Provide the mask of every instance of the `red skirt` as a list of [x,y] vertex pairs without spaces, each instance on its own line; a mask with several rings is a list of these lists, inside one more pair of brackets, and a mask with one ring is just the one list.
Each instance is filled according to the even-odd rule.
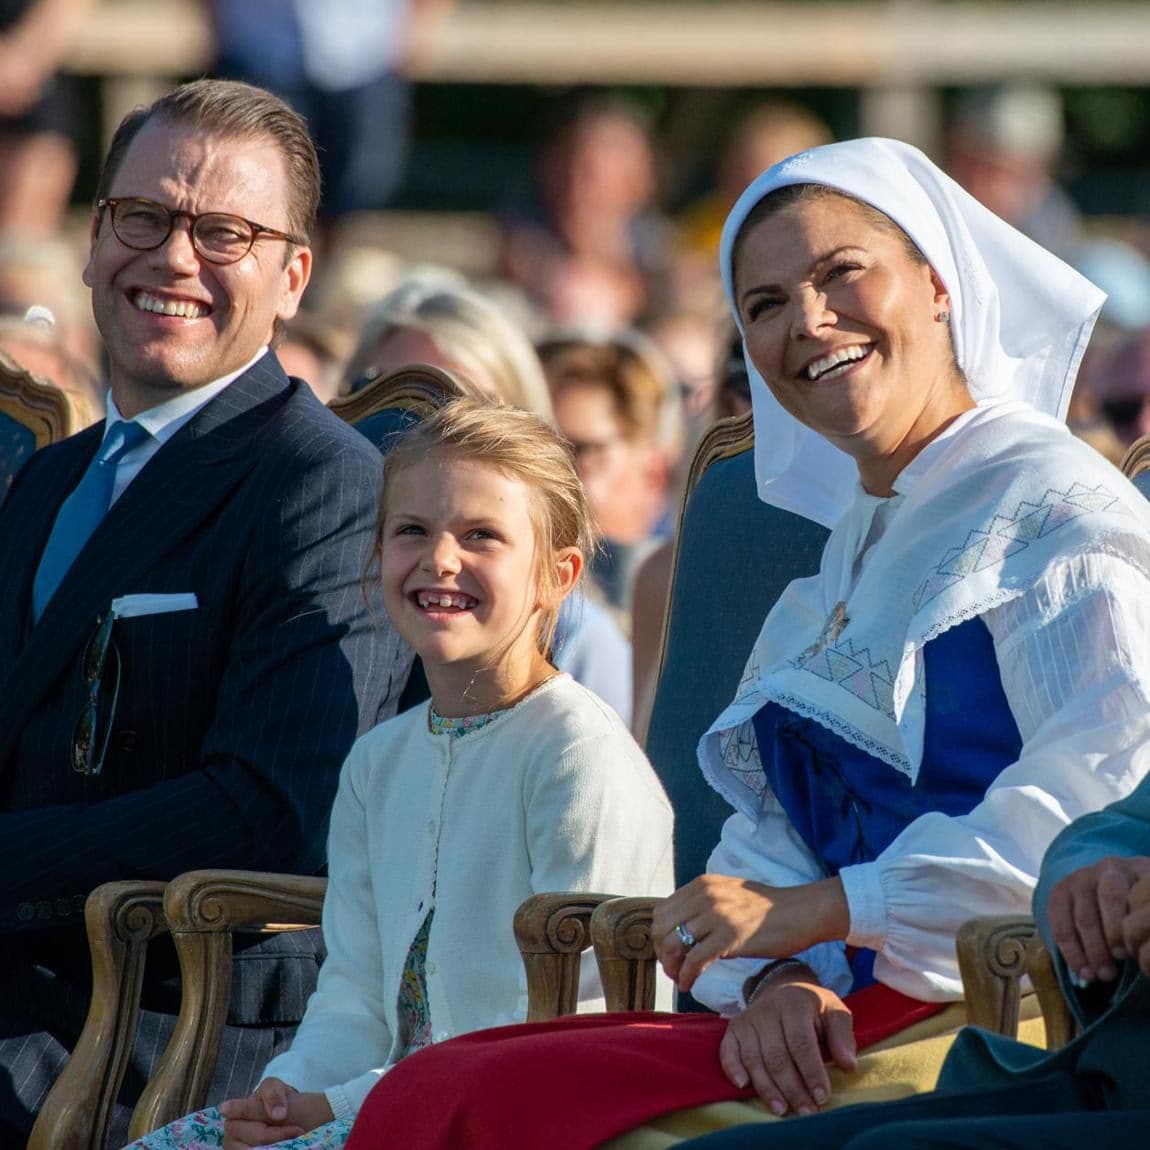
[[[418,1052],[393,1067],[367,1097],[353,1128],[345,1150],[382,1150],[400,1146],[414,1150],[504,1150],[508,1147],[544,1146],[573,1150],[587,1150],[662,1115],[680,1109],[753,1096],[753,1088],[734,1088],[721,1069],[717,1052],[728,1022],[713,1014],[638,1013],[575,1015],[550,1022],[523,1024],[474,1032]],[[860,1051],[942,1010],[945,1004],[918,1002],[877,983],[845,999],[853,1014],[856,1040]]]

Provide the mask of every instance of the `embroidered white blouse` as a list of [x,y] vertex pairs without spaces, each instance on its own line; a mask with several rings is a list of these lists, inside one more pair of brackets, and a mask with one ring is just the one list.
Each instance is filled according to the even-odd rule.
[[[1019,760],[1002,771],[978,806],[960,818],[931,813],[914,820],[877,859],[840,870],[852,921],[846,944],[876,949],[875,977],[910,996],[937,1002],[962,997],[953,937],[960,924],[975,915],[1027,911],[1045,847],[1070,820],[1128,795],[1150,768],[1150,532],[1142,499],[1113,469],[1085,454],[1087,447],[1054,435],[1048,448],[1059,455],[1063,491],[1076,481],[1114,492],[1129,523],[1043,563],[1022,592],[982,591],[991,604],[978,612],[992,636],[1005,693],[1024,743]],[[770,672],[742,686],[740,695],[699,746],[705,775],[735,806],[707,869],[781,887],[825,878],[827,872],[796,832],[764,780],[748,790],[719,749],[722,738],[754,738],[748,717],[770,693]],[[852,599],[891,524],[958,439],[999,418],[984,407],[966,415],[928,446],[899,476],[894,499],[876,499],[861,492],[834,532],[820,576],[822,606]],[[742,982],[763,964],[760,958],[718,962],[701,976],[692,993],[703,1002],[729,1016],[743,1007]],[[915,777],[914,749],[893,745],[913,726],[904,713],[915,705],[912,685],[884,718],[892,746],[882,752],[888,764]],[[826,986],[845,994],[851,983],[842,942],[822,944],[803,954]],[[908,640],[894,681],[913,679],[916,645]],[[790,677],[804,656],[784,661]],[[909,630],[930,631],[929,622],[912,621]],[[796,634],[794,650],[802,651],[807,640]],[[1033,432],[1024,416],[1019,434]]]

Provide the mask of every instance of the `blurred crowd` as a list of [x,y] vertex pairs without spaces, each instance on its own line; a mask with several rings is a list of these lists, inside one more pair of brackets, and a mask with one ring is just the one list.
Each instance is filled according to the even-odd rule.
[[[759,172],[791,153],[832,140],[829,126],[803,104],[776,99],[750,107],[730,126],[706,183],[669,205],[657,123],[623,99],[601,93],[567,95],[537,150],[530,193],[495,213],[499,252],[485,275],[468,279],[454,268],[407,261],[365,243],[347,222],[359,213],[383,210],[402,179],[411,127],[406,65],[451,0],[340,0],[341,19],[313,19],[319,6],[280,0],[211,0],[220,74],[250,80],[280,92],[309,118],[325,163],[324,232],[304,311],[288,326],[277,352],[289,372],[307,380],[325,403],[406,362],[432,363],[456,371],[485,393],[544,415],[572,443],[604,544],[593,564],[596,593],[624,642],[634,632],[634,721],[638,729],[658,657],[661,594],[670,568],[670,540],[692,447],[712,420],[749,409],[747,375],[720,302],[716,257],[721,224],[740,190]],[[82,280],[87,233],[68,224],[75,171],[75,110],[56,68],[88,0],[0,0],[0,63],[37,44],[19,74],[0,67],[0,344],[25,367],[71,394],[85,422],[101,417],[103,399],[101,353]],[[1110,293],[1071,407],[1073,428],[1114,462],[1150,424],[1150,244],[1138,220],[1084,219],[1058,180],[1065,141],[1064,111],[1054,90],[1020,86],[972,91],[953,105],[941,158],[950,173],[993,210],[1077,267]]]

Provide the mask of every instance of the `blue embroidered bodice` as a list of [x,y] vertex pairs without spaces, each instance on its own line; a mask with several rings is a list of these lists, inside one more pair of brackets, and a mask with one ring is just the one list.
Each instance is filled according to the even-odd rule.
[[[941,634],[923,648],[926,695],[926,718],[922,764],[916,782],[824,727],[771,702],[754,716],[753,726],[766,780],[799,835],[832,875],[848,865],[872,861],[918,816],[935,810],[954,817],[973,810],[998,774],[1017,759],[1023,743],[1002,688],[991,636],[982,620],[976,617]],[[852,961],[856,989],[871,981],[872,952],[860,950]]]

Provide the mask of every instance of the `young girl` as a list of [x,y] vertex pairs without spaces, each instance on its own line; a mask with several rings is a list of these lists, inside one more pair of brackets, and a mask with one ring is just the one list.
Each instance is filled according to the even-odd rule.
[[[539,418],[521,411],[464,398],[449,405],[407,434],[388,456],[379,524],[380,568],[388,616],[424,661],[432,701],[388,721],[358,740],[344,767],[332,815],[323,926],[328,955],[293,1046],[271,1062],[254,1094],[184,1118],[132,1144],[141,1150],[268,1145],[310,1150],[342,1146],[361,1102],[381,1075],[405,1055],[452,1035],[526,1018],[526,980],[511,928],[514,910],[531,893],[567,889],[668,893],[673,888],[670,805],[644,756],[612,709],[551,665],[548,655],[558,607],[578,581],[593,540],[589,516],[569,448]],[[580,1002],[602,1001],[591,964],[584,968]]]

